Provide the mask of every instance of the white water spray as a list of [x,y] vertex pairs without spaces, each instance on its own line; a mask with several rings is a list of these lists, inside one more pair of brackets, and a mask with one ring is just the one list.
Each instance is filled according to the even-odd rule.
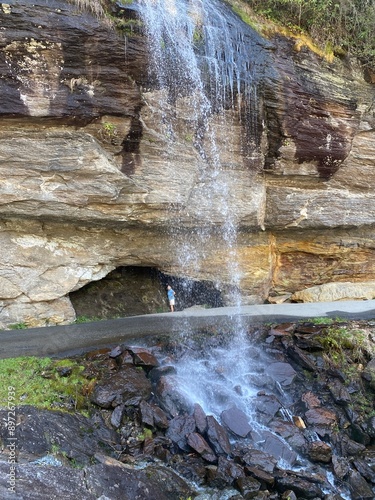
[[[195,268],[195,276],[199,276],[205,255],[207,242],[213,233],[221,235],[226,252],[227,282],[232,293],[227,295],[228,303],[241,306],[240,294],[242,270],[238,252],[238,217],[232,208],[236,193],[230,182],[231,164],[224,134],[217,133],[228,128],[227,114],[230,110],[236,113],[244,137],[242,155],[250,157],[259,144],[258,117],[258,96],[259,66],[253,57],[254,52],[248,28],[224,4],[214,0],[139,0],[139,11],[149,42],[151,87],[158,91],[162,133],[172,144],[178,138],[177,117],[178,102],[189,105],[188,121],[194,136],[193,143],[200,159],[198,175],[189,200],[198,210],[191,222],[192,232],[187,235],[183,230],[170,228],[170,234],[175,236],[177,254],[180,268]],[[226,344],[203,352],[187,352],[176,364],[177,376],[176,386],[189,402],[200,404],[206,414],[214,414],[219,420],[223,410],[235,407],[245,413],[256,435],[251,437],[255,445],[260,445],[272,432],[256,421],[254,408],[258,392],[262,388],[269,393],[274,389],[276,400],[285,396],[281,385],[267,385],[267,369],[262,361],[258,364],[255,359],[259,353],[247,340],[245,332],[239,320],[237,327]],[[288,422],[293,421],[290,413],[281,404],[279,414]],[[277,441],[284,446],[280,436]],[[327,149],[331,145],[327,137]],[[314,433],[308,436],[314,441]]]
[[[199,276],[205,256],[205,248],[213,231],[220,235],[226,252],[227,282],[226,304],[241,306],[240,288],[242,274],[237,249],[237,238],[238,222],[232,206],[237,195],[230,183],[231,172],[227,165],[230,155],[223,140],[223,133],[230,126],[226,119],[227,110],[235,109],[249,143],[246,147],[255,147],[257,130],[256,123],[257,89],[248,28],[230,9],[215,0],[139,0],[139,10],[149,42],[150,66],[150,80],[159,93],[164,136],[173,142],[177,136],[174,110],[181,100],[189,106],[189,128],[194,131],[193,144],[200,157],[200,170],[190,196],[192,204],[198,207],[192,231],[187,235],[173,228],[169,231],[175,236],[177,258],[182,269],[195,269],[194,275]],[[222,284],[217,281],[216,285],[219,290]]]
[[[231,154],[223,137],[230,124],[226,121],[228,113],[236,113],[238,123],[247,142],[242,147],[255,150],[257,142],[257,76],[249,28],[226,6],[215,0],[139,0],[139,12],[148,39],[150,66],[150,80],[158,93],[162,119],[163,135],[168,137],[171,145],[178,135],[176,128],[176,115],[179,101],[188,104],[190,130],[194,131],[193,143],[200,159],[200,170],[190,198],[199,209],[192,229],[189,234],[174,228],[169,229],[175,240],[175,249],[181,270],[194,268],[198,276],[206,253],[206,246],[212,234],[219,235],[226,253],[225,265],[228,278],[226,285],[226,304],[241,307],[240,291],[242,274],[240,258],[237,251],[238,221],[233,205],[236,195],[231,179]],[[236,406],[252,418],[252,398],[257,393],[251,384],[252,377],[257,376],[253,358],[255,350],[248,342],[241,320],[241,315],[237,314],[238,321],[232,339],[233,349],[216,348],[203,359],[198,356],[187,356],[179,362],[177,368],[179,380],[178,385],[188,398],[198,403],[210,414],[219,415],[225,407]],[[223,283],[217,282],[216,286],[220,289]]]

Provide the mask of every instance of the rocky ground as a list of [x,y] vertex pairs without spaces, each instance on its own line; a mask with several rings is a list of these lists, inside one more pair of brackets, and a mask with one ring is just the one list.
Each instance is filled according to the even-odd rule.
[[[299,322],[269,325],[254,325],[245,333],[252,346],[246,353],[257,361],[249,382],[257,389],[252,399],[253,419],[228,399],[219,415],[207,414],[198,402],[190,400],[179,387],[178,366],[189,350],[204,359],[219,346],[222,352],[231,350],[240,359],[244,346],[233,345],[233,336],[227,331],[208,330],[182,338],[159,338],[142,347],[123,345],[88,353],[80,360],[86,382],[78,387],[76,396],[57,395],[49,410],[19,405],[1,409],[0,497],[4,499],[143,499],[148,500],[179,499],[292,499],[369,500],[375,498],[375,349],[375,322],[332,320],[326,318],[320,322]],[[215,398],[226,399],[219,382],[227,376],[222,369],[211,375],[219,378]],[[72,377],[68,364],[56,375],[45,371],[34,376]],[[15,420],[15,434],[11,435],[13,413]],[[232,391],[239,393],[244,389],[238,386]]]

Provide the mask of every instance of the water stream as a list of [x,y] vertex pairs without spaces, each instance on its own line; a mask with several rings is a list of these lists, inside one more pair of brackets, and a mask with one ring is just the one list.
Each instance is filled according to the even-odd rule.
[[[231,207],[230,198],[232,194],[223,158],[227,158],[225,141],[217,133],[228,127],[227,110],[235,109],[242,128],[243,137],[242,152],[244,156],[254,154],[260,143],[258,100],[261,71],[266,65],[254,48],[257,43],[256,35],[224,4],[215,0],[139,0],[139,11],[149,42],[150,66],[150,81],[158,92],[164,130],[172,145],[177,136],[176,122],[173,110],[179,101],[188,102],[191,129],[194,133],[193,143],[200,159],[199,176],[191,196],[200,200],[196,223],[188,234],[173,228],[169,229],[176,240],[176,251],[181,269],[194,268],[198,276],[207,241],[212,234],[219,234],[226,249],[226,263],[230,292],[226,297],[227,304],[241,306],[241,263],[236,251],[238,235],[238,219]],[[265,427],[255,419],[254,401],[259,390],[259,380],[267,375],[258,363],[259,353],[250,342],[239,319],[227,345],[206,349],[204,353],[187,350],[176,365],[179,391],[192,403],[198,403],[206,413],[220,418],[222,411],[234,406],[246,415],[255,432],[259,431],[260,440]],[[275,396],[286,402],[287,398],[281,386],[276,383],[270,388]],[[292,416],[285,405],[281,413],[286,421],[292,421]],[[190,332],[181,332],[181,339],[185,338]],[[222,284],[218,281],[216,285],[220,289]]]
[[[164,131],[172,146],[178,134],[174,112],[181,101],[188,103],[191,130],[194,130],[194,145],[200,158],[200,168],[199,177],[191,196],[200,199],[196,224],[188,234],[171,227],[176,243],[177,258],[181,269],[195,268],[197,275],[211,234],[219,235],[226,250],[226,265],[229,284],[225,303],[241,307],[241,264],[237,254],[238,221],[230,200],[232,194],[229,187],[227,165],[229,152],[225,151],[227,146],[219,132],[228,128],[227,111],[235,109],[245,140],[242,144],[242,155],[253,154],[259,148],[260,134],[258,126],[258,87],[262,73],[264,52],[254,50],[259,40],[246,24],[225,5],[217,0],[139,0],[139,15],[143,22],[149,45],[150,71],[149,79],[158,93]],[[207,413],[219,416],[224,408],[235,405],[253,420],[253,398],[259,390],[250,382],[259,375],[259,367],[254,361],[256,350],[249,342],[238,314],[238,321],[231,343],[233,349],[218,347],[206,352],[204,359],[197,353],[187,351],[176,367],[179,380],[178,385],[188,399],[200,404]],[[222,284],[218,281],[216,285],[219,289]],[[182,337],[190,333],[182,332]]]
[[[178,102],[188,106],[189,128],[192,132],[192,141],[200,159],[198,174],[190,195],[191,204],[198,207],[195,214],[195,222],[188,235],[180,231],[178,226],[169,229],[176,241],[177,258],[181,269],[193,269],[193,274],[198,275],[205,257],[205,249],[213,232],[220,237],[226,250],[226,263],[228,279],[226,285],[226,305],[241,305],[240,283],[241,279],[241,268],[236,250],[238,222],[233,206],[234,191],[229,182],[231,157],[223,138],[223,131],[229,130],[230,124],[226,115],[234,109],[243,130],[243,155],[252,154],[259,148],[258,113],[258,85],[259,75],[255,69],[257,61],[253,48],[254,42],[249,35],[249,28],[227,7],[215,0],[139,0],[139,11],[149,42],[150,68],[150,80],[159,92],[159,106],[161,110],[164,135],[168,137],[172,146],[177,136],[176,119]],[[218,281],[214,284],[220,289],[223,285]]]

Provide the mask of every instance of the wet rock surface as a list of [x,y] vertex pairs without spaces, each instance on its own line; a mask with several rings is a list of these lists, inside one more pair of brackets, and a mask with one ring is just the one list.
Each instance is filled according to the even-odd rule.
[[[143,276],[129,278],[130,287],[117,278],[117,269],[140,265],[202,285],[214,296],[210,303],[229,305],[231,281],[227,268],[228,246],[218,229],[226,224],[224,211],[236,222],[238,234],[234,244],[240,270],[243,301],[250,304],[283,298],[306,302],[322,300],[366,299],[375,297],[374,220],[374,88],[355,61],[336,59],[331,63],[304,47],[296,49],[295,40],[279,35],[266,41],[222,4],[220,10],[227,10],[233,33],[240,26],[247,34],[240,39],[254,41],[241,51],[249,52],[249,76],[257,82],[254,103],[247,110],[234,106],[221,114],[211,113],[205,128],[192,92],[179,89],[170,95],[150,75],[150,48],[138,17],[140,7],[120,2],[105,2],[126,30],[120,33],[91,10],[77,7],[100,3],[80,0],[19,0],[0,4],[0,152],[1,212],[0,243],[4,253],[0,266],[1,328],[24,321],[29,327],[72,323],[78,315],[112,317],[154,312],[166,306],[162,289]],[[212,168],[194,139],[204,142],[214,134],[221,165],[217,182],[225,184],[225,211],[219,188],[201,173]],[[172,75],[165,75],[164,81],[183,83],[187,67],[180,68],[183,75],[179,81],[177,64],[173,64]],[[245,94],[231,96],[232,102],[247,104]],[[194,249],[195,259],[184,259],[186,247]],[[206,238],[198,237],[201,227],[210,228]],[[223,295],[217,296],[216,282],[222,283]],[[252,134],[245,123],[258,124]],[[218,63],[233,60],[222,56]],[[210,81],[206,74],[202,86]]]
[[[162,499],[190,498],[275,499],[372,499],[375,495],[375,475],[374,390],[366,378],[373,361],[371,351],[361,346],[363,357],[369,363],[334,367],[318,343],[318,336],[328,339],[335,327],[345,336],[342,325],[318,326],[305,323],[255,327],[247,332],[255,369],[251,384],[259,388],[247,396],[252,413],[239,408],[229,398],[224,400],[220,414],[211,414],[182,387],[184,380],[179,377],[181,363],[186,356],[186,349],[201,354],[202,360],[212,350],[220,348],[223,355],[230,351],[232,340],[228,333],[204,332],[191,338],[163,339],[147,347],[119,345],[109,349],[87,354],[82,361],[96,382],[91,394],[90,416],[64,411],[41,410],[28,406],[18,406],[16,427],[17,447],[15,464],[17,497],[9,488],[9,469],[12,456],[6,424],[8,410],[1,410],[0,494],[2,498],[61,498]],[[220,363],[220,370],[211,376],[221,379],[222,390],[218,395],[223,401],[225,367]],[[304,344],[303,357],[290,356],[291,347]],[[281,365],[288,378],[264,377],[265,373],[279,374]],[[313,373],[303,360],[305,355],[316,368]],[[246,391],[246,386],[233,388],[233,396]],[[161,379],[165,379],[164,391],[155,390]],[[370,338],[374,327],[357,324],[358,328],[367,328]],[[164,402],[170,398],[169,390],[173,393],[173,406]],[[269,338],[271,329],[284,333]]]
[[[88,465],[95,453],[105,450],[109,452],[119,442],[119,438],[114,429],[107,427],[101,415],[97,413],[90,418],[85,417],[79,413],[71,414],[60,411],[39,410],[30,406],[20,406],[17,410],[17,460],[21,463],[31,462],[54,451],[64,457],[65,463],[78,463],[82,465]],[[8,413],[2,409],[0,414],[1,436],[7,436],[7,421]],[[2,452],[6,453],[7,447]]]

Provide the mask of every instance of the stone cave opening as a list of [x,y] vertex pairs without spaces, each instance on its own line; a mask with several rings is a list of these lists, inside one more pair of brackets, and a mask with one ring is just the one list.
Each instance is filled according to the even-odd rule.
[[209,308],[224,306],[221,295],[212,282],[197,281],[165,274],[156,268],[135,266],[120,266],[100,280],[91,282],[80,289],[68,295],[75,310],[77,319],[81,318],[86,320],[109,319],[139,315],[160,313],[169,311],[166,289],[169,283],[176,292],[176,311],[180,311],[190,307],[197,306]]

